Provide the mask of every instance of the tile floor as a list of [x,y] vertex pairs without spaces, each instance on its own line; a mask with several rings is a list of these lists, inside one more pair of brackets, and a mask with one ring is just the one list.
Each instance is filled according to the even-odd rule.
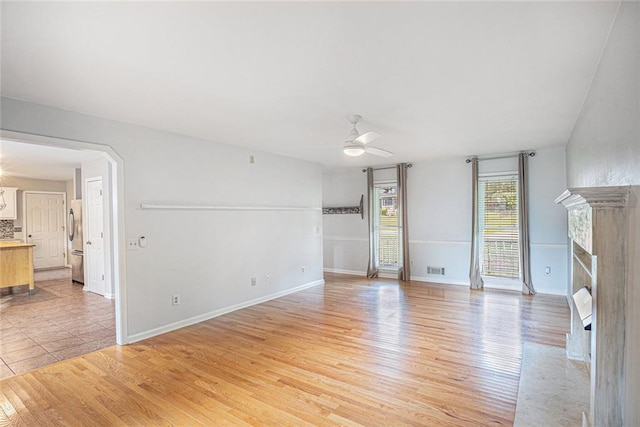
[[115,344],[115,302],[93,293],[83,291],[82,286],[72,283],[69,277],[58,279],[48,279],[36,280],[36,293],[29,297],[26,286],[0,289],[0,379],[19,374],[46,365],[104,348]]

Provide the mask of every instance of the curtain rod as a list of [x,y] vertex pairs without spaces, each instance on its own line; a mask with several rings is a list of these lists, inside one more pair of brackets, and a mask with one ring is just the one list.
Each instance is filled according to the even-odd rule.
[[[371,168],[375,171],[376,170],[383,170],[392,169],[396,169],[396,166],[387,166],[389,167]],[[412,167],[412,163],[408,163],[407,166],[407,168],[411,168]],[[367,170],[367,168],[362,169],[362,171],[364,174]]]
[[465,159],[466,164],[471,162],[473,158],[477,158],[479,160],[490,160],[517,157],[521,154],[526,154],[530,157],[535,157],[536,153],[532,151],[532,152],[523,151],[523,152],[508,154],[492,156],[482,157],[475,156]]

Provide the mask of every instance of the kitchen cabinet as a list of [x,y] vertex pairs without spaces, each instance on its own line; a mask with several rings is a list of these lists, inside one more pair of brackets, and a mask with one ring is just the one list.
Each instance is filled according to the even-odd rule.
[[0,242],[0,288],[24,285],[28,285],[29,293],[33,293],[34,285],[33,248],[36,245],[16,242]]
[[0,220],[17,220],[17,188],[7,187],[0,187],[0,191],[3,191],[4,200],[7,205],[4,209],[0,210]]

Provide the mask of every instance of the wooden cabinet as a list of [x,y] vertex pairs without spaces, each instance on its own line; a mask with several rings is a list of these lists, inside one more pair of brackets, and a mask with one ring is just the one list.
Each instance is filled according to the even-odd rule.
[[4,200],[7,205],[4,209],[0,210],[0,220],[17,220],[17,188],[9,187],[0,187],[0,191],[3,191]]
[[24,285],[28,285],[29,291],[31,294],[34,289],[33,249],[34,245],[15,242],[0,242],[0,288]]

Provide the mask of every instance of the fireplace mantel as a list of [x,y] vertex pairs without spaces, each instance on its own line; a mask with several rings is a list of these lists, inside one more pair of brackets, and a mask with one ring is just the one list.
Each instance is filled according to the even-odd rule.
[[572,188],[566,190],[556,199],[556,203],[561,203],[569,210],[572,206],[587,204],[593,208],[622,208],[627,206],[631,186],[612,186],[610,187],[594,187]]
[[592,292],[592,332],[585,331],[568,294],[572,313],[571,333],[567,336],[567,355],[590,363],[591,374],[590,413],[585,419],[585,424],[597,426],[622,426],[624,394],[624,366],[626,306],[625,299],[627,283],[626,264],[627,242],[627,208],[631,188],[627,186],[610,187],[570,188],[557,198],[556,202],[566,207],[568,211],[568,228],[571,241],[571,295],[586,286]]

